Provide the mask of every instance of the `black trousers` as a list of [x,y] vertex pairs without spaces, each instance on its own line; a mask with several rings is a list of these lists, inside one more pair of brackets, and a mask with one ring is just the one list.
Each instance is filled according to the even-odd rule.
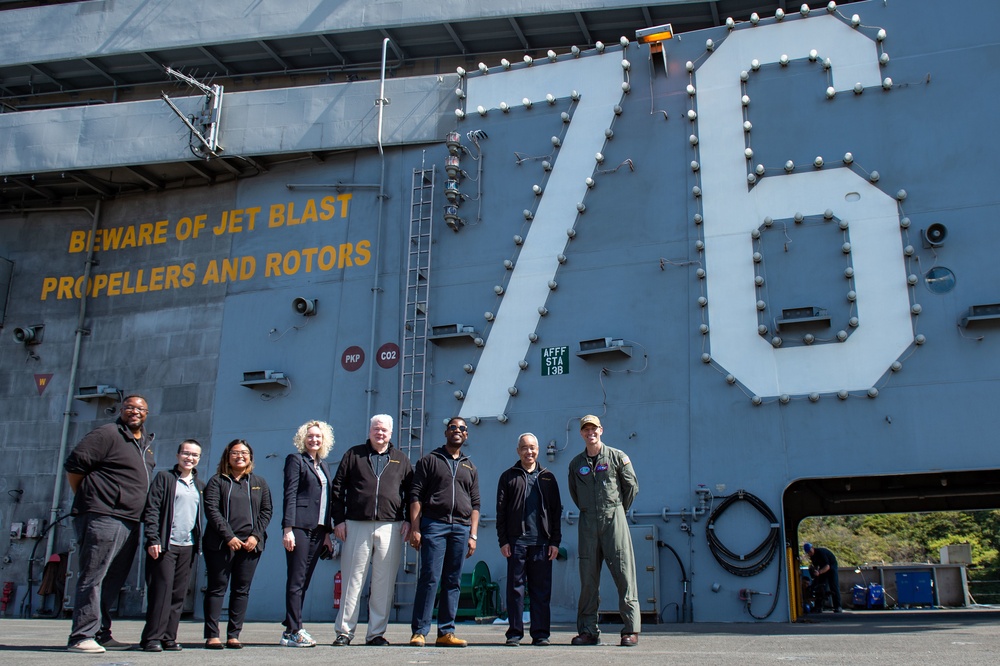
[[552,577],[552,561],[548,559],[548,546],[512,544],[511,555],[507,560],[507,604],[509,620],[509,628],[506,633],[507,638],[520,638],[524,636],[523,616],[526,582],[528,596],[530,600],[530,634],[533,639],[550,638],[550,604]]
[[303,600],[319,558],[328,530],[324,527],[319,526],[309,531],[292,527],[296,545],[291,552],[286,551],[287,576],[286,589],[286,616],[283,622],[287,632],[294,633],[302,629],[302,612]]
[[841,608],[841,601],[839,583],[839,573],[837,568],[832,567],[829,571],[817,577],[817,583],[819,590],[819,595],[820,612],[822,609],[822,599],[826,594],[830,594],[831,604],[835,610]]
[[161,551],[159,558],[146,557],[147,587],[147,604],[146,621],[141,637],[141,644],[157,641],[176,641],[178,626],[196,555],[194,546],[182,546],[170,545],[166,551]]
[[248,597],[254,574],[260,559],[260,552],[234,551],[225,548],[221,550],[206,550],[204,554],[206,563],[207,583],[204,601],[204,635],[206,639],[220,637],[219,620],[227,587],[230,591],[228,610],[229,616],[227,631],[227,639],[238,639],[241,632],[248,603]]
[[116,517],[87,512],[77,515],[74,520],[79,546],[79,569],[71,633],[69,639],[69,645],[91,638],[101,641],[111,638],[111,609],[117,602],[123,585],[131,569],[139,541],[140,523],[133,521],[126,521]]

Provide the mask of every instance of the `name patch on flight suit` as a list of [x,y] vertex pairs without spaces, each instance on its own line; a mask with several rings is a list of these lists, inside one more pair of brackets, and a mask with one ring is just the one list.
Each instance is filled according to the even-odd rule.
[[597,465],[595,470],[596,472],[600,472],[607,471],[609,467],[607,463],[602,463]]

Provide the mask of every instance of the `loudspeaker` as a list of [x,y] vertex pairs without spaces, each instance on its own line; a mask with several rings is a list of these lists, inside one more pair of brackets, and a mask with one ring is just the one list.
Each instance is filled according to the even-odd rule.
[[309,299],[301,297],[296,297],[293,301],[292,305],[296,313],[305,316],[312,316],[316,314],[317,309],[318,299]]
[[927,229],[922,231],[922,234],[925,247],[934,248],[943,246],[945,240],[947,236],[947,228],[944,224],[938,223],[930,224]]
[[12,335],[15,342],[28,345],[41,343],[41,338],[42,326],[30,326],[28,327],[18,327],[13,330]]

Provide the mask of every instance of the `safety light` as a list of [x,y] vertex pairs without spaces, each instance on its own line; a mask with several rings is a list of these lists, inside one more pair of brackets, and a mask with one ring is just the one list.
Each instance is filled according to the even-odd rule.
[[653,27],[641,29],[636,31],[636,38],[639,43],[646,44],[665,41],[673,38],[673,33],[672,24],[668,23]]

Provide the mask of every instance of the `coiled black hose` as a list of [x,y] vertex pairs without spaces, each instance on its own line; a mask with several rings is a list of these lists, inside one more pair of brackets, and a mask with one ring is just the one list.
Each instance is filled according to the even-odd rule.
[[[714,557],[725,570],[737,576],[748,577],[761,573],[770,563],[778,551],[780,543],[780,526],[773,512],[760,498],[741,489],[726,497],[711,514],[707,524],[706,532],[709,548]],[[746,502],[756,509],[770,524],[769,532],[763,541],[750,552],[742,555],[733,552],[720,541],[715,532],[715,521],[730,507],[737,502]]]

